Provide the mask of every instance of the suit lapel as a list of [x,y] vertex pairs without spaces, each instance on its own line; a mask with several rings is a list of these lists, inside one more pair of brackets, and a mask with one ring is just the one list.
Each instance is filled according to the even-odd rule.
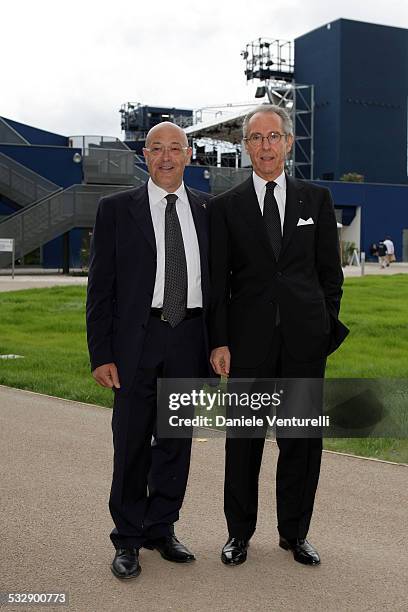
[[208,250],[207,246],[208,240],[207,220],[206,201],[201,199],[192,192],[185,186],[186,191],[192,213],[197,235],[201,255],[205,255],[207,257]]
[[140,230],[153,250],[156,254],[156,243],[148,196],[147,183],[134,191],[131,195],[131,201],[129,205],[129,209]]
[[194,194],[186,187],[185,187],[191,210],[196,231],[200,254],[201,284],[203,303],[203,308],[207,310],[209,303],[209,288],[208,237],[208,215],[206,210],[207,202]]
[[281,258],[289,244],[291,238],[294,230],[297,225],[299,217],[301,200],[301,191],[303,187],[298,181],[286,175],[286,194],[285,215],[283,231],[282,247],[279,258]]

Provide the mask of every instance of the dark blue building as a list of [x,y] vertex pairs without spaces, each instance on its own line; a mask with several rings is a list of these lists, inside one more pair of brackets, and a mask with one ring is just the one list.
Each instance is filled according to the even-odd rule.
[[408,30],[404,29],[343,19],[339,19],[298,37],[295,41],[295,78],[297,83],[313,84],[315,88],[314,141],[314,177],[326,180],[339,180],[344,173],[355,172],[362,174],[366,182],[395,183],[407,184],[407,107],[408,85]]

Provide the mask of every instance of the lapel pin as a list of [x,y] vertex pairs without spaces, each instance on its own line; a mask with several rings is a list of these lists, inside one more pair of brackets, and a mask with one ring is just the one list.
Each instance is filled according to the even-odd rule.
[[202,202],[202,206],[205,210],[206,208],[206,202],[204,202],[203,204]]

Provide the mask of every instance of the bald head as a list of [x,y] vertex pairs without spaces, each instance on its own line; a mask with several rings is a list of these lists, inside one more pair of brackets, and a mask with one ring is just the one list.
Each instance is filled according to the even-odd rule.
[[148,133],[146,137],[146,147],[150,146],[152,142],[156,141],[160,141],[164,139],[172,139],[177,142],[183,146],[188,146],[188,142],[187,137],[183,129],[171,122],[166,121],[158,124],[151,128]]
[[145,147],[143,152],[152,181],[157,185],[169,193],[174,193],[179,187],[183,180],[184,167],[190,162],[192,150],[188,145],[187,137],[184,131],[178,126],[170,122],[162,122],[153,127],[147,134]]

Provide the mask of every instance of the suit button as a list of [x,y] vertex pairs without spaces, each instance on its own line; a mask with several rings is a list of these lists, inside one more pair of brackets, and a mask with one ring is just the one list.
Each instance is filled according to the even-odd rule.
[[281,277],[282,275],[282,274],[279,270],[277,273],[277,276]]

